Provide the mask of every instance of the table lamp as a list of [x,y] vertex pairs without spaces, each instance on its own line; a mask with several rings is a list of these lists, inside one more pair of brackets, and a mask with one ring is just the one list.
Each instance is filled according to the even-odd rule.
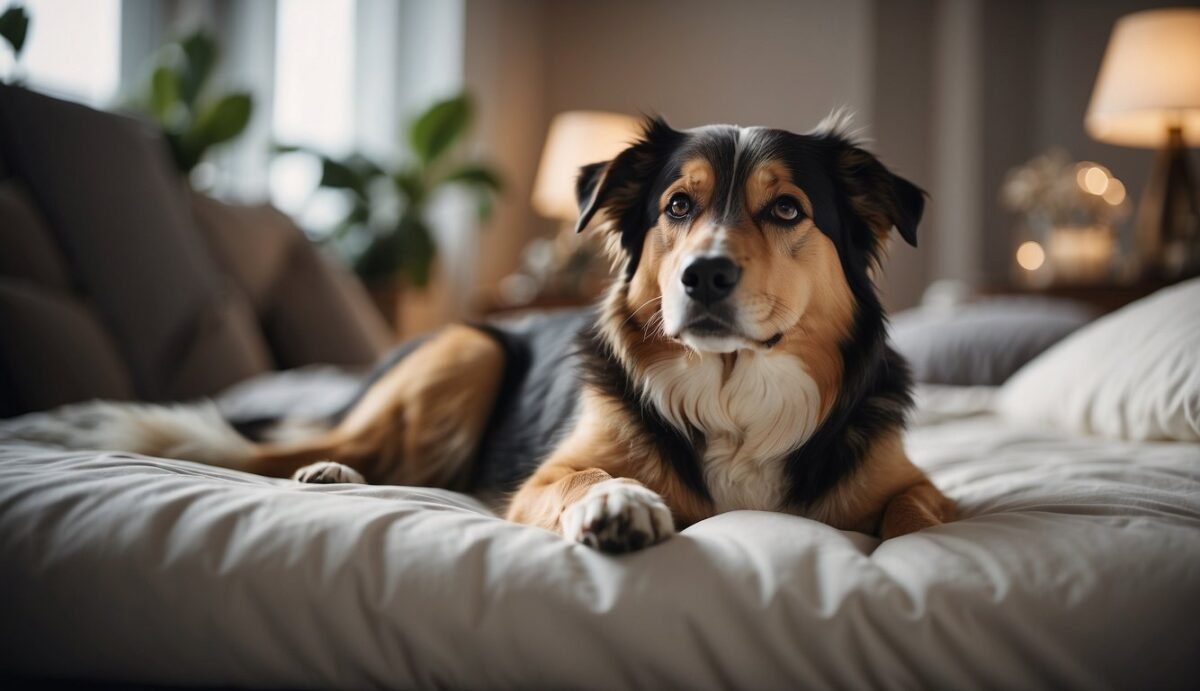
[[1159,149],[1153,170],[1139,204],[1136,220],[1137,249],[1145,270],[1159,273],[1167,278],[1180,278],[1200,272],[1200,214],[1194,180],[1188,166],[1187,142],[1200,144],[1200,9],[1194,8],[1150,9],[1119,18],[1110,37],[1085,118],[1086,129],[1093,138],[1111,144]]
[[552,120],[538,170],[532,195],[533,208],[540,214],[573,225],[578,216],[578,206],[575,196],[575,185],[581,167],[587,164],[610,160],[637,139],[640,133],[640,121],[636,118],[622,114],[594,111],[571,111],[561,113]]
[[533,238],[524,249],[521,269],[500,281],[500,298],[506,306],[527,305],[538,299],[580,300],[588,296],[595,276],[602,280],[607,274],[595,250],[596,242],[586,242],[573,230],[579,211],[575,190],[580,169],[585,165],[610,160],[640,137],[642,123],[636,118],[621,114],[596,111],[569,111],[558,114],[551,122],[532,192],[532,205],[539,214],[560,221],[559,231],[551,238]]

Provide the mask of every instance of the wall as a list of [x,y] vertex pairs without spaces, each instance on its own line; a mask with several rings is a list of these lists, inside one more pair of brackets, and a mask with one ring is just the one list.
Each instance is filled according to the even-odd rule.
[[[930,144],[935,126],[932,110],[934,106],[935,87],[932,69],[935,62],[937,4],[935,0],[891,0],[876,4],[871,29],[874,46],[872,107],[867,119],[873,134],[872,149],[887,166],[928,191],[934,190],[938,183],[933,148]],[[933,270],[933,249],[941,244],[938,225],[938,202],[944,198],[940,194],[929,199],[918,237],[918,248],[913,248],[894,236],[881,274],[877,279],[884,302],[890,308],[908,306],[918,301]]]
[[547,18],[549,53],[546,104],[550,111],[591,108],[628,112],[659,112],[679,128],[719,122],[772,126],[801,131],[810,129],[834,107],[845,104],[865,113],[870,107],[871,88],[870,3],[865,0],[832,3],[813,1],[734,3],[717,0],[697,0],[682,4],[669,0],[607,0],[603,2],[551,2]]
[[541,0],[466,0],[465,84],[477,104],[476,146],[485,151],[504,176],[505,190],[495,206],[493,216],[480,235],[479,287],[484,291],[491,289],[506,275],[518,266],[521,252],[529,238],[552,231],[553,224],[536,216],[530,206],[532,185],[551,113],[545,99],[547,62],[551,59],[547,49],[546,3]]

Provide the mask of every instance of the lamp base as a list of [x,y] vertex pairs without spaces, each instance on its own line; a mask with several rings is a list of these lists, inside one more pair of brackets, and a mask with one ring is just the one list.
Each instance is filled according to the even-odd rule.
[[1152,174],[1139,203],[1136,228],[1138,249],[1143,262],[1143,274],[1170,280],[1178,280],[1200,274],[1200,205],[1197,201],[1196,189],[1189,166],[1188,155],[1181,129],[1176,127],[1169,129],[1166,145],[1157,154]]

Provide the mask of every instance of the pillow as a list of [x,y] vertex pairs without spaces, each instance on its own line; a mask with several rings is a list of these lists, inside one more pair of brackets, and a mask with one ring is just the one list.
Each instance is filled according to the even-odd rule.
[[891,335],[894,346],[910,363],[916,381],[923,383],[968,386],[993,386],[1001,384],[1020,368],[1047,348],[1090,321],[1093,314],[1088,308],[1075,302],[1036,297],[996,297],[959,305],[928,305],[898,313],[892,317]]
[[193,192],[191,205],[198,224],[219,262],[252,302],[277,366],[286,369],[316,363],[347,365],[371,365],[387,351],[392,339],[385,322],[358,281],[336,262],[328,260],[287,216],[268,205],[232,205]]
[[1025,366],[1001,388],[997,407],[1008,418],[1022,422],[1048,424],[1077,432],[1127,440],[1170,440],[1200,442],[1200,277],[1162,290],[1098,320],[1076,332]]
[[71,295],[25,281],[0,276],[0,373],[0,417],[26,412],[46,409],[91,398],[129,400],[135,397],[130,375],[110,336],[86,305]]

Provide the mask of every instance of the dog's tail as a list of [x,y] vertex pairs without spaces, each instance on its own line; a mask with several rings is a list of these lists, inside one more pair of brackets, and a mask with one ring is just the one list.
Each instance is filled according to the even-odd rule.
[[[163,405],[102,401],[93,401],[27,415],[0,423],[0,441],[26,441],[72,449],[123,451],[166,458],[187,460],[236,469],[247,469],[256,456],[258,445],[239,432],[211,401],[185,404]],[[271,438],[302,436],[307,430],[283,425],[269,432]]]

